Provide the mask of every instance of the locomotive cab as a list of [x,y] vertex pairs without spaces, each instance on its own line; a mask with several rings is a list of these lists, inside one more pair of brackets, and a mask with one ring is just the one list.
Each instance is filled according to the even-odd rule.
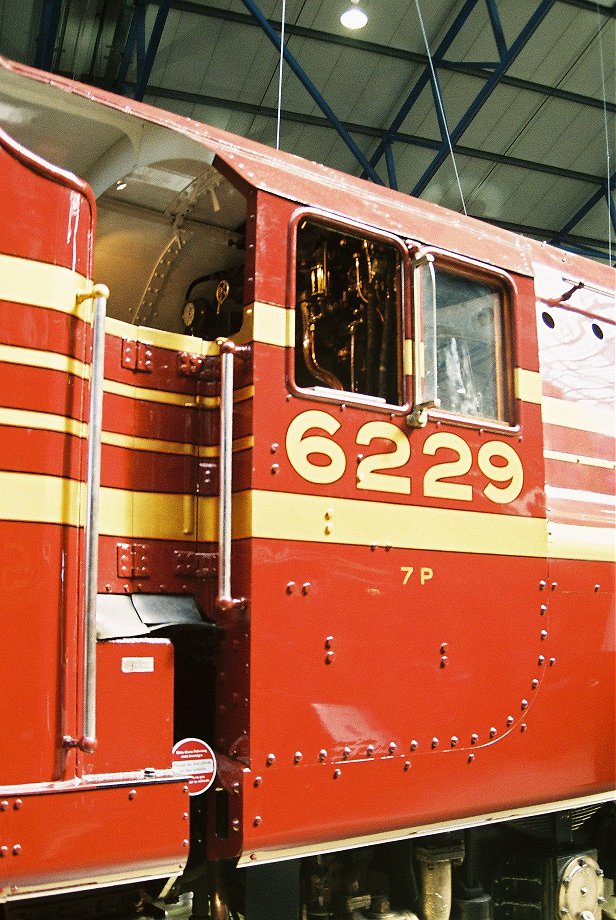
[[[11,203],[2,242],[3,404],[0,420],[3,495],[20,490],[24,503],[2,498],[3,565],[8,572],[18,544],[24,579],[7,579],[6,604],[18,614],[3,628],[8,672],[27,654],[23,622],[39,624],[41,635],[31,646],[32,671],[39,674],[31,724],[20,717],[25,677],[5,703],[6,766],[0,811],[11,814],[12,861],[0,859],[3,900],[59,897],[107,886],[170,898],[194,891],[194,911],[257,920],[356,920],[371,916],[453,920],[601,920],[614,874],[613,306],[611,270],[197,123],[2,61],[0,87],[9,137],[2,136],[4,198]],[[103,365],[96,366],[95,314],[107,293],[93,281],[109,285]],[[15,737],[46,753],[36,763],[10,756]],[[92,482],[92,436],[100,436],[100,483]],[[66,850],[54,850],[56,827],[69,814]],[[101,421],[87,405],[100,370]],[[28,571],[39,571],[38,588],[23,587]],[[94,579],[95,608],[88,608],[88,581]],[[87,570],[88,546],[95,544],[95,568]]]

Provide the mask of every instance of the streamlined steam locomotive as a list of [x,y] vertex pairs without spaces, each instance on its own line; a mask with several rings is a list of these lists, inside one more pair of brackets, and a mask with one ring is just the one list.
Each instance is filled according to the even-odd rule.
[[192,916],[254,920],[335,920],[373,917],[472,920],[599,920],[614,916],[615,841],[614,398],[614,272],[610,268],[148,106],[2,60],[0,64],[0,331],[0,589],[1,619],[0,900],[11,918],[152,916],[193,893]]

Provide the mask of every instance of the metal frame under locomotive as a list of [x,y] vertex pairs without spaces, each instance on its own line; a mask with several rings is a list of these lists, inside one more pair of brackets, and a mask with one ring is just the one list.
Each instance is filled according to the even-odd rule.
[[[203,894],[202,865],[210,867],[210,909],[221,918],[230,905],[248,917],[296,917],[301,896],[307,916],[405,915],[412,907],[429,920],[446,920],[452,895],[457,917],[601,916],[603,867],[613,880],[614,715],[613,416],[608,380],[613,360],[613,274],[609,269],[136,103],[2,61],[9,98],[20,81],[89,116],[160,125],[211,150],[215,168],[246,200],[243,320],[227,343],[107,319],[103,381],[94,386],[94,309],[107,295],[91,282],[96,203],[86,184],[40,160],[3,135],[2,324],[2,543],[4,582],[5,768],[0,805],[2,896],[9,903],[68,891],[142,884],[187,873],[185,886]],[[391,244],[396,275],[387,309],[396,314],[396,398],[332,386],[317,352],[322,292],[313,292],[303,328],[298,321],[298,239],[306,222],[379,255]],[[503,331],[498,344],[502,397],[492,417],[440,408],[426,373],[429,301],[417,279],[440,272],[496,291]],[[186,776],[172,766],[173,743],[197,736],[217,752],[216,783],[189,803]],[[237,862],[245,890],[242,902],[225,892]],[[312,356],[313,382],[296,380],[302,349]],[[93,476],[98,427],[102,442],[100,485]]]

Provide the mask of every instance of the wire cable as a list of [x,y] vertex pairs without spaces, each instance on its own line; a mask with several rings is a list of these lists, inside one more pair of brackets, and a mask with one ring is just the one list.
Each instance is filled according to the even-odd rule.
[[278,90],[277,115],[276,140],[276,150],[280,150],[281,109],[282,111],[282,89],[283,75],[284,55],[285,33],[286,7],[286,0],[282,0],[282,13],[281,28],[280,51]]
[[460,197],[464,214],[468,215],[459,174],[456,162],[450,134],[445,114],[439,85],[437,80],[436,75],[420,8],[419,0],[415,0],[418,17],[427,55],[432,78],[432,83],[441,118],[441,122],[444,127]]
[[611,194],[610,183],[611,170],[610,157],[610,148],[607,109],[607,94],[605,68],[602,34],[602,25],[599,4],[595,3],[598,23],[597,35],[599,46],[600,67],[601,71],[603,110],[604,127],[606,147],[606,192],[608,235],[608,256],[609,264],[612,264],[612,221],[609,198]]

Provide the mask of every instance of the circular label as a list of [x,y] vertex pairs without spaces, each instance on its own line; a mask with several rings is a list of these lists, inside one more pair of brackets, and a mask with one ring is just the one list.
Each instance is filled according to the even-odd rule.
[[213,784],[217,767],[215,754],[210,746],[204,740],[197,738],[189,737],[181,740],[175,744],[172,750],[172,767],[175,773],[182,775],[187,779],[189,788],[189,795],[193,796],[202,794]]

